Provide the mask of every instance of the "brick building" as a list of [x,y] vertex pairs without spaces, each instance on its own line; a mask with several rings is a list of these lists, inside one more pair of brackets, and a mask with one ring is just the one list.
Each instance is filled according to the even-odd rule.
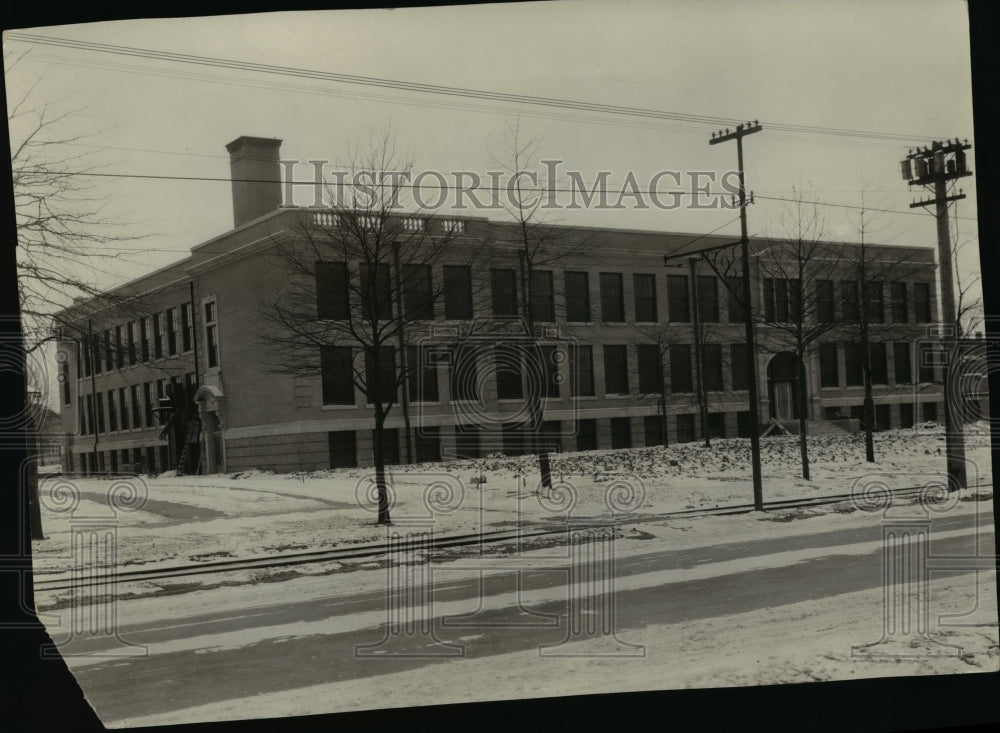
[[[288,276],[273,261],[276,243],[294,242],[302,226],[331,224],[330,211],[282,205],[278,140],[242,137],[228,144],[233,182],[234,229],[193,247],[186,258],[121,286],[104,299],[77,302],[61,313],[61,417],[66,427],[65,468],[76,472],[176,469],[188,436],[193,444],[188,470],[216,472],[258,468],[285,471],[372,464],[372,409],[345,373],[276,374],[261,367],[260,304],[285,286]],[[601,449],[695,440],[701,432],[698,386],[707,398],[707,430],[714,436],[746,436],[750,431],[741,308],[706,262],[664,267],[663,254],[712,247],[731,239],[659,232],[557,227],[567,242],[588,242],[587,251],[533,272],[532,312],[545,333],[544,429],[558,451]],[[474,350],[475,394],[466,394],[453,359],[428,360],[415,350],[420,366],[408,382],[411,442],[402,437],[405,422],[399,405],[389,415],[387,454],[391,462],[405,460],[408,446],[417,461],[522,449],[505,420],[522,413],[530,378],[523,368],[497,369],[505,339],[495,331]],[[868,294],[876,428],[898,427],[943,417],[940,385],[920,343],[936,316],[934,252],[931,248],[868,246],[872,261],[906,258],[905,274]],[[428,237],[449,236],[449,251],[428,269],[428,282],[443,284],[440,298],[422,305],[426,333],[470,333],[475,325],[517,315],[518,269],[514,226],[480,217],[422,218],[403,214],[406,226],[426,228]],[[790,388],[797,377],[806,380],[808,399],[803,408],[817,433],[862,418],[861,360],[854,329],[847,325],[817,341],[799,370],[794,356],[781,350],[779,330],[763,321],[758,328],[761,418],[791,425],[799,410]],[[767,322],[787,318],[788,280],[761,276],[760,255],[775,243],[754,241],[753,299]],[[179,420],[165,431],[157,407],[172,389],[200,419],[193,433]],[[356,263],[344,262],[342,269],[317,267],[317,292],[334,293],[358,275]],[[829,281],[829,307],[838,312],[858,296],[847,279]],[[474,248],[493,252],[490,266],[472,267],[464,254]],[[854,247],[830,243],[830,251]],[[484,418],[499,429],[482,429]]]

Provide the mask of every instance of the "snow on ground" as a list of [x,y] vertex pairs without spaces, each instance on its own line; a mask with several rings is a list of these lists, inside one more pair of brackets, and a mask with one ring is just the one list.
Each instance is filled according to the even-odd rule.
[[[51,492],[67,480],[56,476],[41,481],[44,539],[32,543],[36,574],[64,573],[74,567],[69,545],[74,520],[93,515],[110,518],[117,530],[117,564],[133,569],[228,558],[243,558],[310,549],[325,549],[382,541],[385,530],[376,524],[372,469],[343,469],[291,474],[245,471],[227,475],[142,477],[149,498],[139,511],[111,514],[104,498],[111,482],[96,478],[72,479],[83,497],[75,513],[52,511],[58,504]],[[663,447],[562,454],[551,458],[556,490],[547,502],[537,494],[537,460],[533,457],[490,456],[484,459],[392,467],[393,522],[415,521],[441,535],[472,533],[572,518],[608,516],[608,492],[618,483],[610,498],[619,502],[618,519],[690,509],[744,505],[751,501],[749,441],[737,439]],[[799,479],[800,463],[797,438],[789,436],[762,439],[762,469],[766,502],[846,493],[871,481],[895,488],[944,481],[943,428],[929,425],[913,429],[888,431],[876,434],[876,464],[865,463],[863,436],[847,434],[809,437],[812,481]],[[966,435],[969,482],[992,490],[988,424],[968,425]],[[447,510],[433,514],[432,525],[427,525],[428,502]]]
[[[615,647],[606,639],[566,645],[565,653],[584,653],[592,656],[550,657],[533,650],[435,664],[431,675],[423,668],[377,676],[377,685],[370,677],[227,700],[157,715],[106,722],[112,728],[316,714],[385,707],[385,689],[392,689],[391,706],[400,708],[436,704],[616,692],[802,682],[907,675],[995,671],[999,668],[995,578],[990,573],[968,573],[931,582],[930,595],[935,613],[971,614],[962,618],[962,625],[946,626],[941,619],[932,622],[931,640],[888,647],[885,660],[858,653],[857,648],[882,639],[882,589],[878,588],[754,611],[676,624],[655,624],[640,630],[621,630],[620,641],[645,645],[644,657],[610,657]],[[942,644],[954,645],[947,656],[936,658],[928,654],[945,648]]]

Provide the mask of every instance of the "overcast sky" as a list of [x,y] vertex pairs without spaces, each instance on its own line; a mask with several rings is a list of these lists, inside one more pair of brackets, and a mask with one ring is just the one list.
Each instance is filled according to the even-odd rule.
[[[788,197],[795,188],[826,204],[867,205],[899,212],[879,215],[875,239],[903,244],[935,245],[935,224],[931,214],[908,206],[914,194],[900,177],[899,162],[910,146],[948,137],[973,139],[967,10],[962,0],[779,1],[706,2],[627,0],[407,9],[280,13],[206,18],[126,21],[33,29],[47,36],[303,69],[743,120],[759,119],[765,131],[745,139],[747,185],[759,197]],[[86,107],[84,114],[67,123],[67,133],[86,135],[84,151],[107,173],[126,175],[92,179],[97,192],[109,201],[109,213],[138,223],[130,230],[146,236],[119,266],[101,275],[111,285],[182,257],[190,247],[233,227],[228,182],[127,177],[144,175],[223,179],[230,174],[225,144],[241,135],[281,138],[283,159],[343,161],[347,144],[388,123],[416,157],[416,170],[488,172],[508,125],[520,119],[521,131],[541,140],[539,158],[559,159],[589,183],[602,170],[610,170],[609,187],[618,189],[631,171],[644,184],[658,171],[725,171],[735,167],[735,144],[708,145],[709,136],[719,125],[659,120],[472,99],[59,47],[5,38],[5,53],[27,53],[7,80],[10,102],[27,93],[60,109]],[[563,211],[553,216],[563,223],[700,233],[716,230],[739,233],[733,210],[636,210],[629,199],[622,210]],[[780,234],[783,203],[758,197],[748,216],[751,235]],[[854,239],[857,209],[823,206],[830,238]],[[957,205],[959,237],[975,240],[975,185],[970,177],[960,183],[970,197]],[[845,129],[882,134],[864,137],[773,129],[772,124]],[[963,267],[978,268],[974,247]]]

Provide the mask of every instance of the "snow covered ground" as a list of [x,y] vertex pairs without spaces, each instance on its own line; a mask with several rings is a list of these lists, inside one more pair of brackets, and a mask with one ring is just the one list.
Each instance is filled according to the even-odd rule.
[[[392,708],[486,700],[519,699],[577,694],[788,683],[910,675],[995,671],[999,668],[995,581],[984,572],[977,584],[972,574],[932,582],[931,593],[935,609],[943,613],[974,613],[962,619],[964,625],[933,629],[931,641],[909,645],[904,656],[898,653],[880,659],[856,648],[881,640],[881,588],[679,624],[660,624],[620,636],[628,642],[641,641],[645,648],[644,657],[599,656],[609,650],[606,640],[584,642],[593,656],[547,657],[534,650],[433,665],[432,672],[424,668],[380,675],[377,684],[365,678],[237,698],[162,714],[105,722],[111,728],[306,715],[385,707],[385,690],[390,688]],[[951,653],[938,658],[927,653],[944,648]]]
[[[302,474],[274,474],[250,470],[229,475],[144,477],[134,480],[147,498],[136,511],[110,511],[106,496],[113,482],[101,478],[71,480],[81,500],[72,512],[60,500],[67,478],[44,478],[41,487],[45,540],[33,542],[34,567],[39,579],[73,568],[70,540],[75,519],[107,517],[117,529],[117,561],[126,570],[222,559],[255,557],[307,549],[327,549],[382,541],[385,530],[377,526],[371,469],[341,469]],[[556,487],[550,498],[537,494],[537,461],[532,457],[495,456],[477,460],[394,467],[391,471],[394,523],[416,522],[440,535],[463,534],[578,518],[611,516],[633,518],[689,509],[746,505],[752,501],[748,440],[714,440],[708,449],[699,442],[653,448],[561,454],[551,460]],[[876,434],[876,464],[865,463],[862,435],[820,436],[809,438],[812,481],[801,480],[797,438],[791,437],[766,438],[761,442],[765,502],[846,493],[883,485],[893,488],[944,482],[943,428],[928,426]],[[967,428],[968,482],[989,492],[992,479],[987,424]]]

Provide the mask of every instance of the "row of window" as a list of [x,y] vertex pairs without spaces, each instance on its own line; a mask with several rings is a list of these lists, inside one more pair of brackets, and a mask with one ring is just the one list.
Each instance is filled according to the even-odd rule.
[[[410,264],[401,266],[400,279],[404,320],[434,320],[436,299],[442,300],[445,320],[471,320],[474,316],[472,274],[470,266],[443,265],[440,298],[435,297],[432,269],[430,264]],[[345,320],[351,319],[351,280],[347,262],[315,262],[318,319]],[[378,264],[373,268],[363,263],[359,269],[358,291],[363,319],[390,320],[393,316],[393,290],[389,264]],[[765,279],[764,284],[765,320],[772,322],[797,321],[802,300],[797,279]],[[586,324],[595,320],[590,291],[590,272],[563,271],[566,322]],[[520,317],[517,270],[510,268],[490,270],[492,317]],[[529,279],[529,316],[535,322],[555,322],[556,304],[553,270],[532,270]],[[599,321],[613,323],[626,323],[624,274],[602,271],[599,276]],[[656,274],[633,273],[634,322],[641,323],[659,322]],[[668,322],[691,322],[691,298],[688,275],[667,274],[666,283]],[[716,276],[696,276],[694,296],[701,322],[721,322],[719,280]],[[816,281],[816,320],[833,321],[835,317],[834,280]],[[890,314],[892,323],[907,323],[909,318],[907,282],[891,282],[890,287]],[[741,279],[727,277],[725,286],[728,323],[740,323],[744,317]],[[915,321],[924,324],[932,320],[929,283],[912,283]],[[840,282],[844,320],[857,321],[859,299],[856,281]],[[883,283],[870,283],[867,303],[869,322],[884,323]]]
[[[538,445],[552,452],[563,451],[562,421],[544,421],[537,437],[525,430],[523,425],[512,423],[504,427],[499,436],[472,426],[457,426],[445,429],[453,432],[456,458],[473,459],[499,452],[509,455],[520,455],[532,452]],[[632,428],[632,417],[608,418],[611,449],[665,445],[667,438],[662,417],[658,415],[643,416],[643,443],[637,443]],[[328,433],[330,466],[334,468],[357,467],[357,431],[335,431]],[[441,461],[441,427],[423,427],[414,432],[414,456],[416,462]],[[576,451],[596,450],[598,446],[598,419],[582,419],[575,422],[574,439]],[[676,414],[676,442],[693,442],[701,437],[696,431],[696,415],[692,413]],[[387,465],[401,463],[399,429],[385,429],[383,433],[383,451]],[[727,438],[727,413],[708,413],[707,430],[711,438]],[[736,436],[748,437],[750,433],[749,412],[736,412]]]
[[[836,288],[840,288],[840,315],[844,322],[855,323],[860,320],[861,306],[858,280],[845,280],[835,284],[834,280],[815,280],[815,299],[805,297],[801,291],[801,280],[769,278],[764,280],[764,317],[767,322],[796,323],[803,319],[831,323],[836,321],[838,312],[835,295]],[[908,323],[910,316],[910,301],[907,282],[888,282],[889,303],[888,316],[891,323]],[[870,323],[885,323],[887,314],[885,304],[885,283],[876,281],[867,283],[865,300],[866,320]],[[914,323],[930,323],[932,315],[930,283],[914,282],[911,286]],[[807,313],[801,313],[804,306]]]
[[[138,447],[78,454],[79,470],[83,473],[88,474],[109,472],[113,473],[122,472],[144,474],[157,474],[169,469],[169,450],[166,445],[156,446]],[[69,454],[67,470],[71,472],[76,470],[73,453]]]
[[[841,344],[819,343],[820,387],[863,386],[864,382],[863,352],[859,344]],[[911,356],[912,343],[908,342],[891,342],[894,384],[913,384],[913,368]],[[871,381],[872,385],[885,385],[889,384],[888,344],[883,342],[869,344],[869,357]],[[933,344],[921,343],[917,345],[917,383],[930,383],[936,381],[934,351]],[[840,383],[838,350],[843,350],[845,366],[844,385]]]
[[[535,395],[557,399],[561,397],[559,362],[566,360],[569,365],[570,397],[595,396],[594,346],[572,344],[567,347],[551,345],[524,346],[506,344],[490,348],[461,346],[449,351],[441,348],[407,347],[406,382],[410,402],[437,402],[439,398],[437,372],[440,363],[447,365],[451,400],[480,400],[481,369],[490,369],[495,379],[498,399],[520,400]],[[328,346],[321,349],[322,391],[324,405],[355,405],[355,383],[360,384],[369,404],[395,402],[398,398],[399,374],[395,347],[388,346],[364,350],[363,373],[355,364],[361,350],[350,347]],[[655,344],[633,345],[603,345],[604,395],[627,395],[633,393],[629,365],[630,353],[634,348],[638,378],[635,386],[639,394],[660,394],[666,387],[661,357],[667,356],[669,364],[669,390],[674,393],[694,392],[693,346],[689,344],[672,344],[663,351]],[[702,348],[700,373],[705,390],[724,391],[724,352],[722,344],[706,344]],[[747,390],[747,349],[744,343],[727,345],[732,390]],[[492,363],[484,360],[491,355]]]
[[[180,381],[176,376],[143,383],[141,386],[137,384],[78,397],[77,410],[78,430],[80,435],[104,434],[156,427],[153,410],[157,405],[159,400],[165,398],[167,382],[177,385]],[[195,374],[189,373],[184,376],[187,393],[191,395],[196,387]]]
[[[192,305],[185,302],[177,307],[93,334],[78,342],[77,379],[81,379],[150,361],[189,352],[193,349],[195,328]],[[216,307],[214,301],[204,304],[204,317],[207,351],[207,363],[210,368],[218,366],[218,341]],[[69,404],[71,399],[68,388],[64,387],[64,404]],[[64,384],[68,382],[68,365],[63,364]]]

